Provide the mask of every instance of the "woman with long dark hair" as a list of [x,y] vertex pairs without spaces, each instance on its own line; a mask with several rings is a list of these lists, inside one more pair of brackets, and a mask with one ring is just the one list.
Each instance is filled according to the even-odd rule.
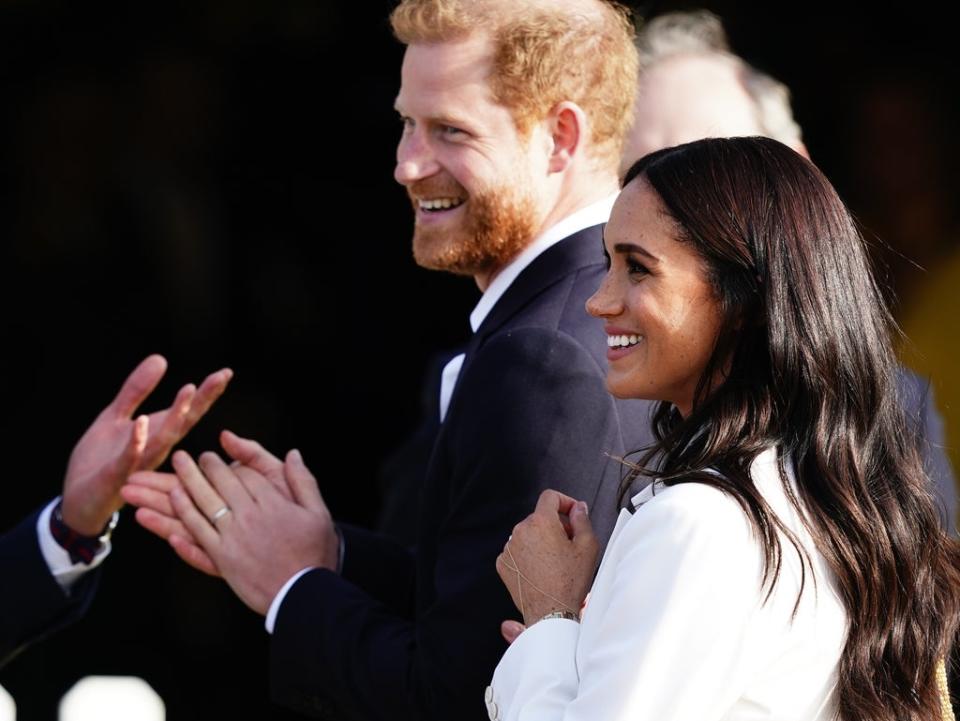
[[757,720],[930,721],[942,713],[936,668],[954,640],[960,620],[960,549],[941,529],[914,432],[900,408],[890,334],[894,327],[870,270],[863,241],[833,187],[811,163],[776,141],[760,137],[701,140],[647,155],[631,168],[604,235],[609,272],[587,308],[606,322],[609,350],[608,388],[616,396],[661,400],[653,419],[657,442],[633,467],[657,477],[622,513],[591,589],[597,552],[584,503],[547,491],[533,514],[515,529],[496,565],[527,625],[498,665],[486,702],[492,717],[508,719]]

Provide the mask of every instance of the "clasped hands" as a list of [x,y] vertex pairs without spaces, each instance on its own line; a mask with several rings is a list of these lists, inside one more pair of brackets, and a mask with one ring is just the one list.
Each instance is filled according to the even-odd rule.
[[336,570],[340,541],[332,518],[311,474],[297,449],[290,451],[283,461],[269,453],[259,444],[224,430],[220,438],[223,449],[233,462],[229,465],[213,452],[203,453],[196,463],[186,452],[178,451],[172,456],[173,474],[148,471],[133,474],[122,491],[124,500],[138,507],[136,519],[144,528],[167,540],[177,554],[188,564],[208,574],[221,576],[248,607],[265,616],[273,599],[291,577],[305,568],[318,567]]
[[[599,553],[599,544],[593,532],[585,503],[548,489],[541,494],[534,512],[516,526],[496,561],[496,569],[528,626],[550,613],[557,611],[580,612],[591,585]],[[525,627],[515,621],[505,621],[500,628],[507,641],[512,642]]]

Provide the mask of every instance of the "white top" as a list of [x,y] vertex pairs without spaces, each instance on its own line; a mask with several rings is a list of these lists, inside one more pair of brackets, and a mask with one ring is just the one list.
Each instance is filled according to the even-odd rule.
[[[477,331],[491,310],[524,269],[550,247],[581,230],[607,222],[618,194],[615,193],[574,212],[549,228],[535,239],[519,254],[495,276],[470,315],[470,322],[473,332]],[[464,358],[464,354],[460,354],[449,360],[442,372],[439,407],[441,423],[444,419]]]
[[650,487],[634,497],[635,515],[622,510],[592,589],[580,623],[559,619],[538,622],[519,636],[497,665],[486,699],[491,719],[527,721],[820,721],[834,718],[836,669],[846,636],[846,615],[829,571],[786,496],[778,474],[775,453],[771,448],[756,459],[750,473],[761,494],[810,555],[815,583],[809,572],[795,617],[791,618],[800,588],[801,565],[797,552],[782,534],[783,566],[771,597],[764,603],[761,548],[739,503],[718,489],[698,483]]

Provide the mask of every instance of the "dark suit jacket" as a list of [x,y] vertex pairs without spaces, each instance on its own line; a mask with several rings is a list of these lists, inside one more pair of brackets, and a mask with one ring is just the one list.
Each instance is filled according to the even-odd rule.
[[0,596],[0,665],[4,664],[28,643],[38,639],[68,624],[83,614],[93,597],[98,577],[97,571],[86,575],[73,587],[70,596],[66,595],[51,574],[40,550],[37,532],[37,522],[40,510],[32,514],[13,529],[0,537],[0,574],[5,580],[4,589]]
[[945,451],[945,436],[943,420],[936,408],[930,384],[905,368],[901,368],[898,379],[898,386],[900,397],[908,422],[913,425],[920,438],[922,448],[925,469],[932,482],[934,497],[939,504],[943,525],[951,534],[956,535],[957,497],[954,475]]
[[345,528],[346,556],[342,577],[325,570],[310,571],[291,588],[280,608],[271,643],[271,684],[276,701],[321,718],[484,720],[483,691],[505,647],[498,630],[501,621],[518,615],[493,565],[514,525],[531,512],[542,489],[555,488],[588,502],[594,527],[604,543],[615,523],[621,464],[612,457],[646,444],[649,438],[648,403],[616,400],[605,390],[606,339],[601,322],[586,315],[583,304],[598,286],[603,275],[600,226],[577,233],[545,251],[522,272],[492,310],[470,342],[445,421],[437,435],[422,490],[416,554],[367,531]]

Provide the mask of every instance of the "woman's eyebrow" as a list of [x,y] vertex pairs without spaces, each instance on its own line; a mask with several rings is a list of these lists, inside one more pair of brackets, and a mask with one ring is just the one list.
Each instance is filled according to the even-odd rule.
[[654,262],[658,262],[661,260],[641,246],[633,243],[616,243],[613,248],[616,253],[636,253],[645,257]]

